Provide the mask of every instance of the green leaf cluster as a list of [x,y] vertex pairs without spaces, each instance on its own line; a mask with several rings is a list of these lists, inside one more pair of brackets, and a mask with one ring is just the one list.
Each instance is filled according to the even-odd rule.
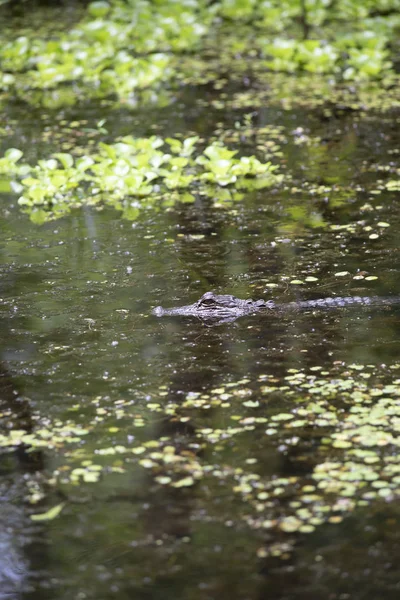
[[[392,20],[396,20],[395,14],[399,7],[397,0],[366,0],[362,2],[355,0],[337,0],[333,2],[328,0],[305,0],[301,2],[297,0],[221,0],[219,4],[219,12],[223,17],[236,21],[254,22],[258,28],[266,27],[277,30],[287,27],[294,21],[305,18],[310,26],[320,27],[336,21],[347,22],[351,21],[355,23],[360,20],[369,18],[371,14],[383,19],[387,16]],[[362,28],[362,23],[358,23],[359,27]]]
[[206,148],[201,156],[196,159],[196,164],[202,165],[206,171],[200,177],[202,180],[209,181],[223,187],[235,183],[237,188],[244,188],[248,187],[246,177],[259,177],[258,188],[271,185],[271,173],[276,169],[271,162],[262,163],[254,156],[248,157],[234,158],[238,151],[231,151],[220,143],[216,142]]
[[19,163],[19,161],[22,157],[24,153],[20,150],[15,148],[9,148],[5,153],[3,157],[0,158],[0,174],[10,174],[14,175],[21,176],[29,172],[30,168],[29,165]]
[[111,95],[126,98],[138,90],[153,86],[171,77],[169,52],[195,49],[207,29],[212,13],[200,10],[206,3],[200,2],[167,0],[161,3],[145,0],[131,1],[95,2],[89,4],[86,18],[73,29],[55,39],[32,39],[25,36],[0,44],[0,88],[9,89],[25,99],[27,89],[52,89],[64,84],[72,84],[82,87],[85,96],[105,97]]
[[[380,78],[392,68],[389,49],[391,42],[400,26],[399,4],[394,0],[371,0],[361,3],[356,0],[338,0],[334,3],[323,0],[306,0],[303,4],[297,0],[267,0],[259,2],[255,0],[221,0],[220,15],[235,21],[245,21],[253,27],[268,30],[268,36],[258,36],[254,48],[267,58],[267,66],[274,71],[325,73],[336,73],[348,80]],[[286,37],[276,37],[276,33],[287,31]]]
[[292,72],[301,71],[307,71],[311,73],[339,73],[347,80],[370,79],[378,77],[391,69],[392,63],[388,60],[389,53],[385,46],[385,38],[378,38],[370,31],[363,34],[349,35],[341,37],[333,44],[318,40],[309,40],[301,41],[284,38],[275,38],[273,43],[266,43],[263,51],[267,56],[266,64],[271,70]]
[[22,178],[23,193],[18,202],[37,222],[61,216],[71,208],[84,204],[107,203],[124,212],[124,216],[134,220],[142,207],[149,207],[162,200],[164,205],[171,206],[176,201],[193,201],[194,197],[187,189],[214,197],[216,188],[258,189],[278,183],[283,177],[276,173],[277,167],[269,161],[262,162],[254,156],[237,157],[237,151],[231,150],[219,142],[210,143],[202,152],[197,149],[199,138],[195,136],[183,140],[153,136],[149,138],[135,138],[128,136],[113,144],[99,143],[96,153],[75,159],[70,153],[58,153],[48,160],[40,160],[35,167],[25,167],[20,172],[15,163],[23,154],[17,150],[10,150],[0,162],[9,166],[9,175],[26,176]]
[[267,64],[269,68],[275,71],[284,71],[293,72],[302,70],[314,73],[326,73],[335,71],[339,56],[338,52],[333,45],[314,40],[299,41],[291,39],[279,38],[275,38],[273,43],[266,44],[265,48],[265,52],[268,57]]
[[[216,40],[230,38],[229,44],[224,46],[223,59],[235,54],[240,46],[242,55],[249,54],[253,60],[257,52],[271,70],[289,72],[331,73],[348,80],[379,79],[392,70],[390,55],[400,23],[397,0],[371,0],[361,3],[357,0],[305,0],[303,4],[297,0],[222,0],[211,3],[207,0],[108,0],[89,3],[84,19],[70,30],[47,37],[38,37],[34,32],[10,38],[0,34],[0,90],[16,95],[25,101],[59,104],[74,103],[79,98],[95,97],[99,98],[114,97],[123,101],[136,102],[143,89],[157,90],[180,77],[180,59],[182,55],[197,51],[193,61],[194,69],[205,48],[216,50]],[[248,38],[242,39],[242,28],[236,27],[239,22],[252,30]],[[55,96],[50,101],[52,89]]]

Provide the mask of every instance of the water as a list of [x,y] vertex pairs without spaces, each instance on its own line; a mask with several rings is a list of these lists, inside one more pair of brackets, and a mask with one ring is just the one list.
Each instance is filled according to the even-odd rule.
[[[329,364],[335,361],[373,363],[396,361],[399,352],[397,307],[310,312],[268,317],[251,316],[220,327],[206,327],[197,319],[158,319],[149,314],[155,305],[171,306],[192,301],[207,289],[232,292],[242,297],[262,295],[264,280],[279,279],[279,273],[310,266],[315,262],[314,242],[330,244],[323,234],[312,234],[310,247],[306,236],[301,245],[287,240],[278,248],[271,246],[273,205],[265,209],[260,202],[232,217],[204,205],[186,207],[171,213],[144,214],[135,225],[119,219],[117,213],[83,211],[39,229],[15,210],[3,220],[2,295],[5,300],[1,324],[4,380],[24,398],[24,411],[61,420],[75,415],[82,424],[93,420],[93,399],[102,396],[102,405],[112,409],[117,400],[125,400],[130,408],[120,420],[113,415],[86,440],[82,458],[90,456],[91,449],[115,442],[108,428],[119,427],[118,441],[125,444],[137,436],[150,439],[170,435],[177,445],[189,446],[195,442],[195,427],[224,420],[223,415],[197,416],[189,425],[169,423],[165,415],[146,414],[146,402],[159,400],[158,387],[168,385],[168,397],[181,402],[187,392],[206,391],[245,377],[254,382],[262,373],[282,374],[286,368]],[[388,599],[398,589],[387,564],[396,541],[381,542],[391,519],[397,518],[394,504],[376,515],[374,510],[351,517],[354,524],[325,529],[304,540],[291,558],[268,567],[255,554],[265,537],[240,525],[241,503],[217,485],[175,490],[160,488],[143,468],[121,456],[113,462],[123,473],[106,472],[99,483],[68,489],[69,506],[57,520],[45,525],[31,524],[24,508],[24,473],[32,471],[29,454],[7,459],[2,482],[8,513],[4,556],[11,557],[12,565],[2,569],[11,589],[24,589],[23,598],[117,598],[145,597],[254,598],[274,590],[274,598],[322,597],[344,577],[344,593],[356,586],[353,597],[375,597],[362,595],[353,580],[370,560],[363,544],[354,557],[353,544],[368,531],[375,531],[376,554],[389,572],[383,579]],[[266,476],[298,470],[262,440],[248,440],[224,450],[228,460],[257,455],[264,458],[261,468]],[[383,249],[368,260],[369,268],[382,275],[370,292],[375,294],[397,275],[391,257]],[[39,472],[63,463],[62,453],[40,451]],[[343,260],[352,273],[360,263],[363,253],[356,243]],[[328,271],[333,249],[319,256],[318,271]],[[145,431],[131,427],[135,414],[145,415]],[[280,301],[305,295],[278,288]],[[50,490],[49,507],[60,501],[60,491]],[[348,286],[335,285],[334,292],[349,294]],[[362,282],[354,291],[369,292],[368,284]],[[349,562],[343,560],[342,552],[350,553]],[[365,592],[367,583],[363,578],[359,584]],[[202,240],[192,238],[201,231]]]
[[[217,403],[205,409],[184,404],[197,393],[215,399],[232,384],[261,404],[257,416],[292,410],[293,399],[281,392],[264,402],[260,387],[267,376],[280,383],[291,369],[331,369],[333,365],[361,364],[383,369],[399,360],[399,308],[378,306],[251,316],[210,328],[197,319],[173,318],[158,319],[151,314],[152,307],[188,304],[210,289],[244,298],[273,297],[279,302],[335,295],[394,295],[400,293],[397,238],[399,226],[395,194],[387,192],[374,199],[364,188],[377,178],[370,163],[384,164],[399,141],[391,119],[346,116],[326,122],[313,113],[284,112],[270,107],[260,110],[256,122],[283,125],[287,138],[282,162],[293,174],[293,186],[256,193],[227,209],[215,208],[210,200],[198,197],[195,204],[141,213],[136,223],[125,221],[113,210],[82,209],[59,221],[37,227],[15,207],[15,197],[1,196],[1,351],[2,431],[23,429],[29,432],[70,422],[86,428],[88,433],[69,445],[59,440],[32,450],[28,445],[3,454],[1,468],[0,599],[200,599],[229,598],[233,600],[327,598],[398,598],[398,505],[381,499],[346,514],[343,522],[323,524],[307,535],[250,527],[247,519],[255,511],[221,478],[202,475],[194,485],[173,488],[156,480],[170,471],[144,468],[131,450],[150,440],[173,447],[184,458],[179,477],[190,476],[199,464],[233,469],[250,465],[266,480],[295,477],[309,481],[321,435],[305,428],[301,444],[293,450],[286,438],[268,439],[257,429],[218,444],[202,444],[198,433],[208,428],[226,430],[243,410],[235,397],[227,408]],[[150,134],[155,123],[163,136],[189,129],[207,136],[217,116],[193,104],[194,93],[180,98],[179,110],[150,111],[148,122],[133,114],[115,124],[113,135],[135,132]],[[54,144],[42,140],[42,125],[21,116],[31,160]],[[104,469],[98,482],[71,481],[71,471],[92,461]],[[347,189],[316,197],[300,186],[305,180],[319,185],[336,182]],[[31,521],[31,513],[43,513],[63,502],[63,511],[54,521]],[[299,126],[322,139],[316,146],[296,145]],[[277,500],[271,514],[286,513],[292,496]],[[265,556],[259,548],[279,546],[279,554]],[[225,113],[224,120],[232,123],[238,115]],[[84,115],[93,125],[95,110]],[[67,122],[78,115],[65,114]]]

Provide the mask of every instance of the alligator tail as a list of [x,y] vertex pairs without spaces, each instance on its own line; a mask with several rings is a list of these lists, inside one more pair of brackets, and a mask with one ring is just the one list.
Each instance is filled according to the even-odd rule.
[[285,305],[281,305],[280,307],[294,310],[298,309],[319,308],[338,308],[356,305],[367,306],[372,305],[372,306],[400,304],[400,297],[369,297],[354,296],[350,297],[337,297],[321,299],[301,301],[297,302],[291,302]]

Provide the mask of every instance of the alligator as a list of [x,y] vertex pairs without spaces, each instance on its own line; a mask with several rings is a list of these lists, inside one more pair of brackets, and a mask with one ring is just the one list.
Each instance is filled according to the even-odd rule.
[[207,291],[199,300],[190,305],[172,308],[164,308],[160,306],[153,309],[152,313],[156,316],[189,316],[196,317],[206,322],[217,324],[231,322],[243,316],[261,312],[299,310],[303,309],[338,308],[354,305],[385,305],[400,304],[400,297],[364,297],[360,296],[344,297],[334,297],[284,303],[276,303],[272,300],[265,300],[239,299],[232,295],[219,295]]

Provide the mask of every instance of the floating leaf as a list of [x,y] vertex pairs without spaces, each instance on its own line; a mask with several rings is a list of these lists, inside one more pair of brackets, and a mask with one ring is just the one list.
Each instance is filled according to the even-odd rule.
[[65,505],[65,502],[64,502],[53,507],[46,512],[45,513],[41,513],[35,514],[30,517],[32,521],[40,522],[41,521],[49,521],[54,519],[60,514],[63,509]]
[[194,485],[195,481],[191,476],[187,476],[189,477],[185,477],[185,478],[173,483],[172,486],[176,488],[187,487]]

